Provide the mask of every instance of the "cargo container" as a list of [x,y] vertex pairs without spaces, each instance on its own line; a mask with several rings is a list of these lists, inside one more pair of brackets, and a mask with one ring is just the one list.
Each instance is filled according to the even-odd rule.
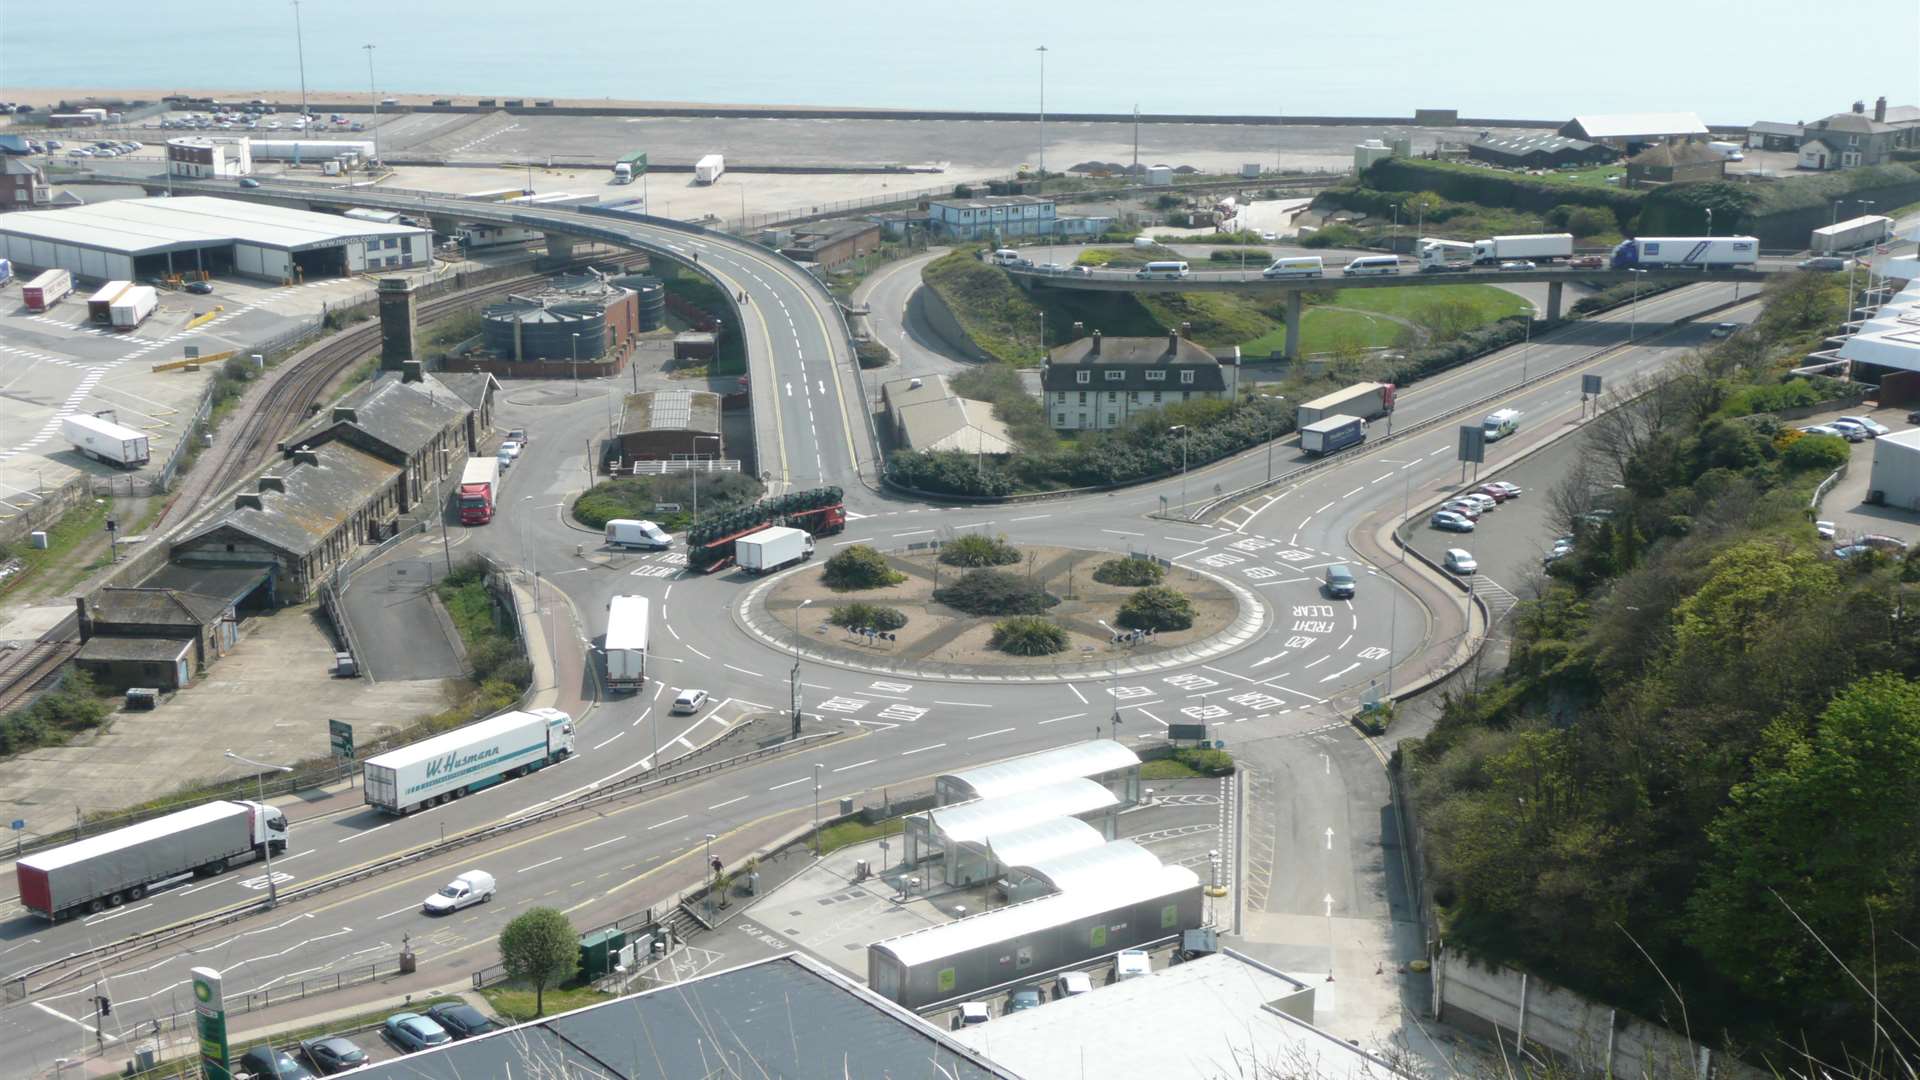
[[1332,453],[1364,442],[1366,422],[1358,417],[1346,415],[1332,415],[1301,428],[1301,447],[1305,453],[1316,456]]
[[641,596],[624,595],[612,597],[608,605],[608,617],[604,645],[608,687],[621,690],[638,690],[644,686],[646,679],[646,666],[650,635],[650,606],[648,598]]
[[717,154],[710,154],[702,157],[695,165],[695,181],[699,184],[711,184],[716,182],[725,171],[725,164],[723,155]]
[[111,303],[109,311],[111,325],[118,331],[132,331],[157,309],[158,299],[157,291],[151,286],[136,285],[124,291]]
[[574,750],[574,725],[569,714],[549,707],[525,711],[511,711],[366,760],[364,768],[364,797],[367,804],[388,813],[404,814],[455,798],[563,760]]
[[812,557],[815,549],[813,537],[802,529],[774,526],[735,540],[735,557],[739,566],[752,573],[767,573]]
[[72,291],[73,283],[71,273],[64,269],[49,269],[22,285],[22,300],[30,311],[43,312],[51,308]]
[[1755,266],[1758,256],[1758,240],[1750,236],[1728,236],[1724,237],[1658,237],[1627,240],[1616,246],[1612,254],[1611,267],[1616,270],[1639,268],[1666,269],[1729,269]]
[[60,418],[62,435],[77,451],[97,460],[127,468],[133,468],[146,464],[150,458],[149,436],[139,431],[93,415],[76,414]]
[[494,515],[500,474],[500,463],[497,457],[476,457],[468,459],[464,467],[458,491],[459,520],[464,525],[475,525],[488,523]]
[[141,899],[154,884],[191,874],[212,875],[224,872],[233,861],[286,851],[289,825],[282,810],[252,801],[221,801],[186,809],[22,858],[15,865],[21,906],[40,917],[56,920],[80,913],[91,913]]
[[1894,221],[1890,218],[1878,215],[1866,215],[1812,231],[1810,249],[1817,254],[1829,254],[1852,251],[1890,239],[1893,235]]
[[1549,261],[1571,257],[1573,249],[1573,236],[1569,233],[1553,234],[1528,234],[1497,236],[1474,241],[1474,261],[1478,264],[1494,264],[1509,260]]
[[113,303],[120,295],[134,286],[131,281],[109,281],[87,299],[87,309],[89,321],[106,324],[111,324],[111,308]]
[[1393,412],[1396,388],[1394,384],[1382,383],[1359,383],[1297,406],[1296,427],[1302,427],[1330,416],[1343,414],[1368,420],[1377,419]]

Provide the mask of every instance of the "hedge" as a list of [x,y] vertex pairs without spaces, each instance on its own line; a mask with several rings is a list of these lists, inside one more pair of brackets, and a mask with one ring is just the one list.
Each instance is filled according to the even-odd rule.
[[1430,191],[1448,199],[1491,207],[1509,207],[1543,214],[1563,203],[1607,208],[1623,226],[1640,212],[1644,196],[1637,192],[1549,183],[1524,175],[1491,169],[1471,168],[1404,158],[1389,158],[1373,163],[1362,176],[1364,186],[1380,191],[1402,193],[1391,201],[1400,201],[1407,192]]
[[1159,563],[1150,559],[1129,557],[1104,561],[1094,571],[1092,576],[1096,582],[1129,587],[1156,586],[1164,578],[1165,570]]
[[1037,616],[1017,616],[995,624],[989,642],[991,648],[1013,655],[1026,656],[1040,656],[1056,654],[1065,650],[1070,642],[1067,633],[1061,626],[1049,619]]
[[967,572],[949,585],[937,589],[932,593],[935,600],[968,614],[981,616],[1038,614],[1059,603],[1059,599],[1031,584],[1023,577],[997,570],[975,569]]

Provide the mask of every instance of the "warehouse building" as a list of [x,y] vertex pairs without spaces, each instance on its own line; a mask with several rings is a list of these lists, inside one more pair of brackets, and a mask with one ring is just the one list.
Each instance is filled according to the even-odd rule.
[[794,226],[779,250],[781,254],[798,262],[812,264],[826,270],[835,269],[857,257],[870,253],[879,247],[881,236],[881,224],[874,221],[845,220]]
[[166,146],[169,174],[176,176],[198,179],[211,178],[235,178],[250,175],[253,171],[251,141],[244,137],[223,137],[190,136],[169,139]]
[[1577,116],[1557,130],[1557,134],[1570,138],[1608,144],[1631,153],[1641,146],[1675,140],[1705,139],[1710,131],[1695,113],[1687,112],[1663,113],[1602,114]]
[[137,280],[181,270],[202,271],[215,275],[237,274],[285,282],[429,265],[433,243],[430,230],[206,196],[113,200],[76,208],[14,214],[0,218],[0,255],[18,266],[68,270],[77,277],[105,280]]
[[189,685],[193,677],[237,644],[237,616],[233,600],[175,589],[142,586],[134,588],[104,588],[76,599],[79,632],[82,644],[74,663],[104,687],[116,689],[137,686],[173,691]]
[[612,452],[618,469],[636,462],[718,460],[725,458],[721,428],[721,399],[717,393],[681,389],[640,392],[626,396]]
[[1526,169],[1553,169],[1604,164],[1618,157],[1618,152],[1607,145],[1558,135],[1491,133],[1468,146],[1468,158],[1507,168]]
[[1913,429],[1882,436],[1874,440],[1873,458],[1868,489],[1868,502],[1909,511],[1920,511],[1920,429]]

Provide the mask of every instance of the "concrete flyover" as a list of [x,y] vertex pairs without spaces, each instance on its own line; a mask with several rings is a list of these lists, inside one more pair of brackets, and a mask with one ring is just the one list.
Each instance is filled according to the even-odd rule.
[[1561,320],[1563,288],[1568,281],[1603,286],[1642,280],[1664,284],[1707,282],[1764,283],[1776,274],[1796,269],[1791,259],[1761,259],[1752,269],[1588,269],[1552,264],[1524,272],[1485,268],[1448,272],[1347,275],[1334,271],[1315,277],[1266,278],[1257,270],[1202,270],[1179,277],[1145,277],[1136,270],[1103,270],[1081,267],[1052,269],[1029,265],[1006,268],[1017,284],[1028,290],[1051,289],[1102,292],[1218,292],[1284,295],[1286,299],[1284,356],[1297,359],[1304,293],[1331,288],[1364,289],[1480,284],[1548,283],[1547,323]]

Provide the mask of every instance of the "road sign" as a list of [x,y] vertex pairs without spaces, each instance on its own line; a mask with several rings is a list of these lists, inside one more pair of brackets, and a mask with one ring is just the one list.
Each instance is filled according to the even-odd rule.
[[1173,741],[1190,740],[1205,741],[1207,734],[1207,724],[1170,724],[1168,728],[1168,738]]
[[1582,394],[1596,396],[1601,393],[1602,383],[1602,376],[1597,374],[1584,374],[1582,378]]
[[655,502],[653,510],[656,513],[674,513],[679,512],[682,508],[681,504],[668,502]]
[[1459,442],[1457,459],[1462,462],[1483,463],[1484,457],[1485,431],[1480,425],[1461,425],[1459,429]]
[[10,824],[10,828],[15,831],[20,831],[26,828],[27,822],[23,819],[13,819]]
[[337,720],[329,720],[329,731],[332,753],[335,757],[351,761],[355,756],[355,751],[352,724]]

